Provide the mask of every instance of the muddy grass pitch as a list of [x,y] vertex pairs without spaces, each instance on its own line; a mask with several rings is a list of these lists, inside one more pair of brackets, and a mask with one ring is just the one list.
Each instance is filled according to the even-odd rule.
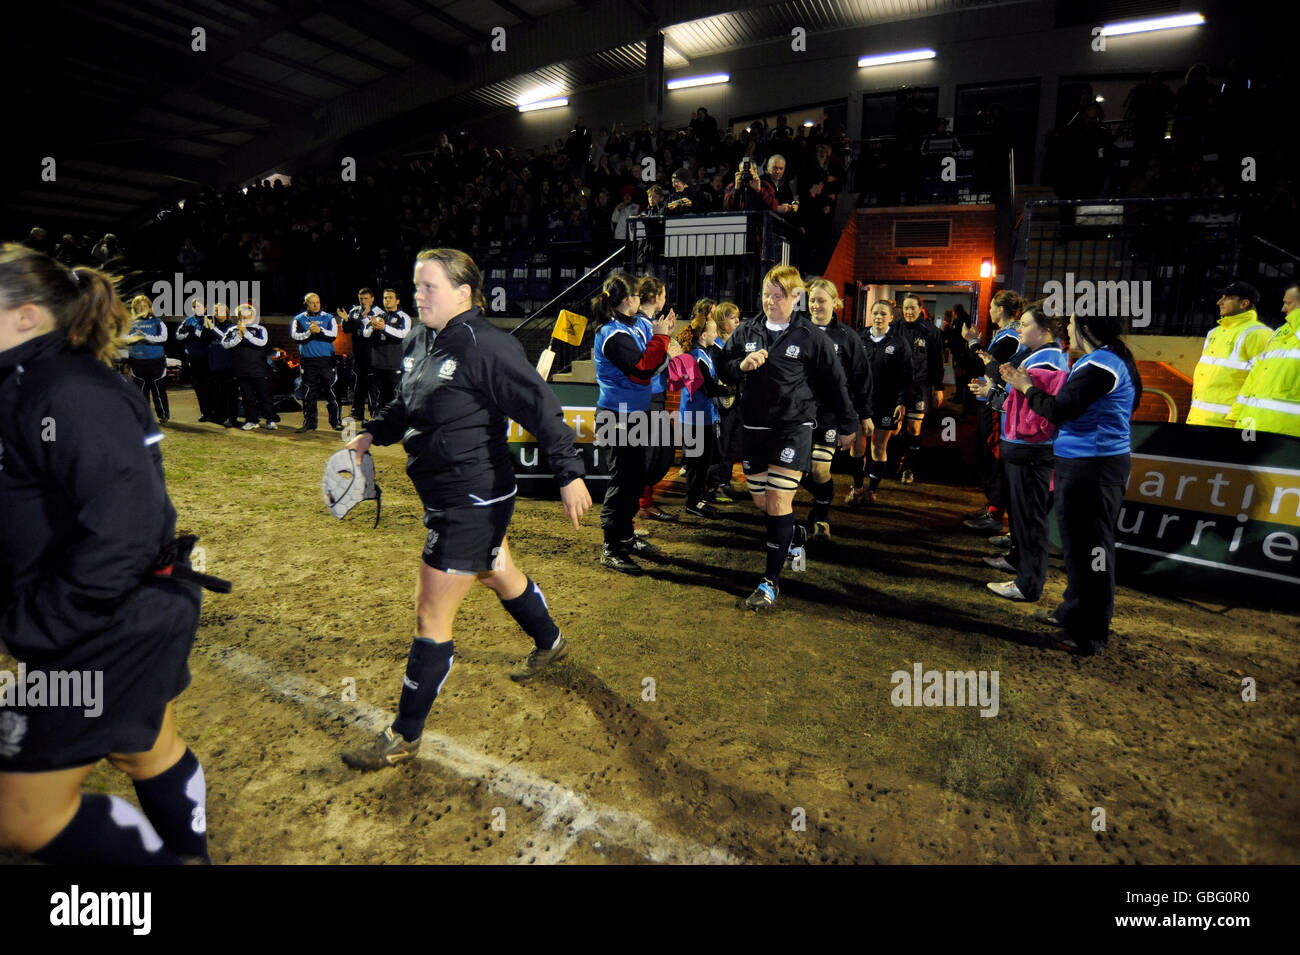
[[[940,484],[887,482],[874,509],[847,511],[840,476],[830,540],[810,549],[807,571],[786,574],[777,610],[760,616],[735,609],[761,574],[763,524],[748,502],[725,506],[722,519],[648,527],[665,554],[638,579],[600,569],[597,511],[574,533],[555,501],[519,499],[509,537],[517,564],[541,585],[572,651],[555,671],[519,686],[507,674],[531,646],[488,590],[476,587],[457,617],[455,666],[431,715],[419,761],[372,775],[349,770],[338,756],[391,720],[413,627],[413,587],[425,531],[400,448],[375,449],[385,508],[377,531],[368,504],[338,523],[320,502],[323,461],[340,445],[334,431],[292,435],[299,419],[288,415],[279,433],[242,433],[209,425],[171,424],[162,450],[181,527],[201,535],[208,572],[233,580],[233,595],[206,595],[192,667],[195,680],[177,704],[180,730],[207,768],[210,848],[217,863],[597,863],[601,862],[838,863],[1294,863],[1300,860],[1297,763],[1300,697],[1296,617],[1186,596],[1153,596],[1122,586],[1108,653],[1085,661],[1040,647],[1051,631],[1029,619],[1035,607],[1054,607],[1065,586],[1059,559],[1039,605],[1011,604],[987,592],[986,542],[961,528],[959,515],[980,503],[973,490]],[[997,715],[982,716],[980,706],[896,706],[894,673],[926,670],[998,673]],[[129,782],[102,764],[89,786],[133,799]],[[660,503],[680,513],[682,483],[661,484]],[[175,415],[194,420],[192,395],[173,392]],[[1242,700],[1243,678],[1256,678],[1257,700]]]

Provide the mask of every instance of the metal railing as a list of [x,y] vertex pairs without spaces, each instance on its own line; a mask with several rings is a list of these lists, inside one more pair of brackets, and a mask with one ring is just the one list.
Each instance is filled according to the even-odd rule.
[[1022,290],[1031,300],[1048,294],[1048,282],[1100,282],[1149,283],[1141,288],[1150,295],[1143,315],[1129,315],[1134,333],[1199,336],[1218,318],[1214,305],[1220,289],[1235,277],[1250,274],[1250,259],[1242,253],[1247,235],[1245,201],[1232,198],[1127,198],[1082,200],[1039,200],[1027,202],[1016,249],[1011,286]]
[[[551,368],[551,375],[567,371],[575,359],[588,355],[591,351],[595,330],[595,324],[590,313],[590,304],[607,276],[618,269],[626,255],[626,247],[620,246],[600,261],[577,276],[561,291],[526,317],[511,333],[524,347],[530,361],[535,364],[543,351],[549,346],[554,347],[556,356]],[[552,333],[555,321],[564,308],[589,318],[581,343],[577,346],[556,341],[552,346]]]
[[760,284],[763,274],[774,265],[790,263],[797,234],[796,228],[779,214],[765,212],[727,212],[665,218],[641,217],[628,220],[632,238],[627,247],[626,268],[636,275],[653,274],[666,283],[668,307],[675,308],[679,317],[688,319],[694,302],[701,298],[735,302],[744,317],[756,312],[760,304]]

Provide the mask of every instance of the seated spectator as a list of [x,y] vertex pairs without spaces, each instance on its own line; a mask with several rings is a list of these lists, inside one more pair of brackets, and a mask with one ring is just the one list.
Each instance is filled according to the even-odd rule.
[[56,260],[65,265],[71,267],[79,264],[84,257],[73,234],[65,234],[54,256]]
[[628,220],[640,214],[640,206],[636,200],[637,194],[635,187],[629,185],[623,188],[621,200],[612,213],[611,222],[615,241],[626,241],[630,238],[628,230]]
[[694,185],[692,172],[684,166],[673,173],[671,184],[676,195],[667,204],[667,215],[703,214],[712,211],[710,197],[707,191]]
[[92,251],[92,257],[99,263],[101,268],[110,269],[120,267],[125,259],[124,251],[116,235],[107,232]]
[[667,213],[667,191],[661,186],[657,184],[650,187],[647,193],[648,207],[640,214],[644,217],[664,217]]

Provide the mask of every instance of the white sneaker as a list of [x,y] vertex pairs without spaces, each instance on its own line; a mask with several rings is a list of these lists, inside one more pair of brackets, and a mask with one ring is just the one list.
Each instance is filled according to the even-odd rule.
[[990,591],[1001,597],[1015,601],[1025,601],[1026,599],[1020,591],[1014,581],[1001,583],[991,582],[986,585]]
[[245,423],[241,426],[241,430],[246,431],[250,431],[258,429],[258,424],[250,421]]
[[266,422],[264,426],[267,431],[273,431],[277,430],[277,424],[274,422]]

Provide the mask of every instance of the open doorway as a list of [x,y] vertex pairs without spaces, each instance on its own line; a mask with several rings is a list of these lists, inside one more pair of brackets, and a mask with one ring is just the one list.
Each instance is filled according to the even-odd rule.
[[[880,279],[859,282],[853,317],[854,328],[860,330],[864,329],[871,304],[883,298],[895,302],[895,321],[902,321],[901,306],[902,298],[907,294],[917,295],[920,299],[926,315],[942,332],[946,330],[957,305],[972,319],[977,319],[980,297],[980,283],[967,281],[939,282],[922,282]],[[954,386],[956,381],[949,354],[945,353],[944,387]]]

